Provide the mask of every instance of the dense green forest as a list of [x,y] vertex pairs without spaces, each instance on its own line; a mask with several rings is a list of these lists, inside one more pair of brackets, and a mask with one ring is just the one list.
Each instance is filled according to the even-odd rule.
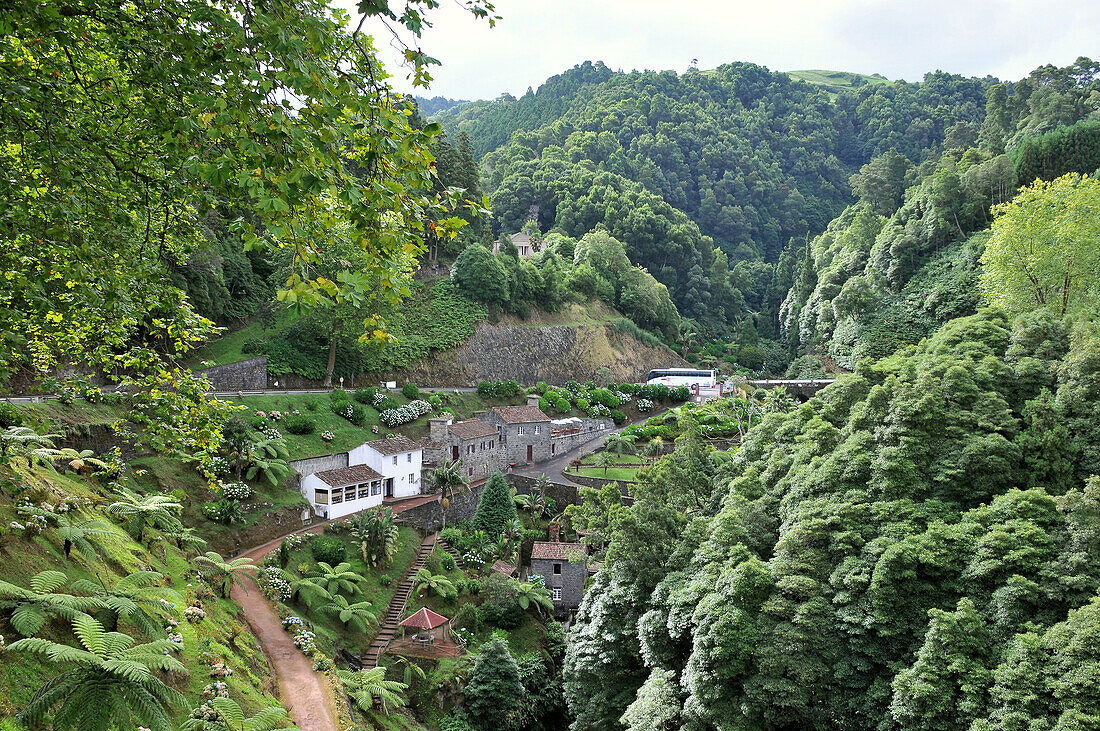
[[[931,72],[915,83],[838,71],[775,72],[747,61],[684,72],[621,72],[587,61],[519,97],[470,102],[395,92],[364,28],[388,31],[422,94],[437,63],[420,44],[439,3],[363,1],[354,13],[303,0],[25,3],[0,13],[0,604],[0,731],[159,731],[379,730],[390,731],[783,731],[799,729],[1081,731],[1100,728],[1100,67],[1086,58],[1013,81]],[[605,362],[585,384],[481,380],[476,389],[342,388],[217,398],[197,367],[266,355],[270,377],[317,383],[407,369],[467,341],[483,321],[539,326],[563,311],[720,372],[729,388],[705,403],[686,386],[613,382]],[[598,443],[522,471],[475,473],[460,460],[412,465],[441,425],[537,402],[534,433],[574,439],[582,419]],[[301,493],[302,457],[338,464],[342,453],[376,439],[405,448],[414,492],[322,525],[308,506],[382,497],[377,483]],[[561,614],[545,578],[529,571],[534,544],[562,536],[583,600]],[[780,374],[833,381],[803,401],[754,377]],[[424,609],[450,617],[412,638],[388,638],[399,618]],[[493,2],[469,0],[463,11],[494,26]]]

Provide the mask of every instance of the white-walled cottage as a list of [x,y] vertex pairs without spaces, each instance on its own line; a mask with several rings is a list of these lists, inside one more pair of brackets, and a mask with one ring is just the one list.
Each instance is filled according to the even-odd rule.
[[301,478],[300,491],[313,506],[316,514],[325,519],[334,519],[382,504],[384,499],[410,497],[420,494],[423,453],[420,445],[402,436],[366,442],[348,451],[348,466],[308,474]]

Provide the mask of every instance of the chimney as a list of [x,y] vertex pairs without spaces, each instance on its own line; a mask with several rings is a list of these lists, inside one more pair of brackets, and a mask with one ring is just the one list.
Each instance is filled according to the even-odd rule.
[[538,394],[527,394],[527,406],[532,407],[539,408],[539,400],[540,398]]
[[560,531],[560,524],[556,522],[549,523],[549,541],[553,543],[558,543],[560,539],[559,533]]
[[452,416],[449,414],[429,419],[430,430],[429,435],[430,440],[434,442],[442,442],[446,440],[447,434],[447,429],[452,423]]

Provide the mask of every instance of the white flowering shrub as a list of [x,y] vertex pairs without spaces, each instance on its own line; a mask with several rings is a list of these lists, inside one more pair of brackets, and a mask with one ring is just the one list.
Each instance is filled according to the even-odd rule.
[[625,404],[631,402],[632,398],[630,394],[625,393],[621,391],[614,391],[615,395],[620,399],[620,404]]
[[264,429],[262,433],[265,437],[269,439],[274,440],[282,439],[282,435],[280,431],[273,426]]
[[431,405],[426,401],[418,399],[411,401],[405,405],[396,409],[388,409],[382,412],[379,417],[382,424],[391,428],[412,422],[418,418],[431,412]]
[[321,432],[320,437],[323,441],[327,442],[332,441],[335,437],[334,432],[330,430],[326,430]]
[[233,500],[243,500],[251,497],[253,494],[252,488],[248,485],[242,482],[234,482],[222,484],[219,491],[223,498]]
[[636,403],[636,407],[639,412],[647,412],[652,410],[654,404],[651,400],[643,398],[639,398]]
[[597,403],[591,405],[588,413],[591,418],[611,418],[611,409],[602,404]]

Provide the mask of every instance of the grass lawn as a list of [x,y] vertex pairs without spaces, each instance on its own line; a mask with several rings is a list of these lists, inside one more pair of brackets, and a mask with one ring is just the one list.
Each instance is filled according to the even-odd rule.
[[632,468],[620,467],[610,467],[606,471],[601,467],[582,467],[576,474],[583,476],[611,480],[618,480],[635,481],[637,470]]
[[264,337],[265,332],[273,333],[290,324],[294,318],[286,311],[282,311],[277,314],[274,324],[265,329],[259,322],[255,321],[239,329],[228,331],[225,334],[196,351],[187,360],[187,366],[194,368],[203,368],[232,363],[257,357],[257,353],[244,353],[241,348],[246,342]]
[[[647,461],[645,457],[633,454],[619,454],[615,454],[618,464],[625,465],[644,465]],[[596,456],[600,452],[595,452],[584,456],[581,460],[582,464],[595,464],[597,458]]]

